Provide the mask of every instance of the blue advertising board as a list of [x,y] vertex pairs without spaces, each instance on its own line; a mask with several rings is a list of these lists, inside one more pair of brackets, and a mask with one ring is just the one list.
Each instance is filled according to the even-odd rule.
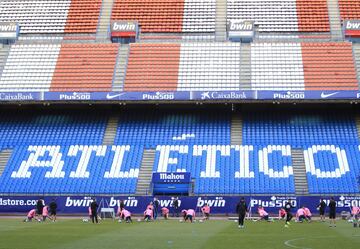
[[145,101],[203,101],[240,101],[263,100],[341,100],[355,100],[360,99],[360,91],[274,91],[265,91],[247,90],[245,91],[169,91],[147,92],[0,92],[0,102],[37,101]]
[[190,174],[189,172],[183,172],[169,173],[163,172],[165,173],[153,173],[152,178],[152,182],[155,183],[176,183],[181,184],[186,183],[190,183],[191,179]]
[[[291,211],[295,213],[297,208],[304,206],[308,207],[314,215],[318,215],[317,206],[321,197],[319,196],[301,196],[297,197],[281,196],[246,196],[245,199],[248,204],[250,213],[255,214],[256,210],[259,205],[263,206],[268,212],[276,215],[281,207],[282,209],[289,198],[295,208]],[[212,214],[235,214],[236,210],[236,206],[241,197],[238,196],[188,196],[184,197],[179,197],[179,202],[180,210],[192,208],[198,211],[205,203],[210,206]],[[57,197],[53,196],[41,197],[45,200],[45,204],[49,204],[54,198],[58,206],[58,212],[61,214],[82,214],[87,215],[89,206],[93,197],[85,196],[63,196]],[[127,209],[135,214],[142,214],[149,202],[154,198],[150,196],[96,196],[97,201],[101,207],[110,207],[115,209],[119,206],[120,200],[123,200]],[[41,196],[0,196],[0,213],[26,213],[35,207],[36,202]],[[351,206],[360,206],[360,196],[334,196],[337,206],[337,212],[350,211]],[[172,207],[173,197],[169,196],[159,196],[160,207],[168,207],[172,212]],[[326,204],[330,201],[330,197],[323,197]]]

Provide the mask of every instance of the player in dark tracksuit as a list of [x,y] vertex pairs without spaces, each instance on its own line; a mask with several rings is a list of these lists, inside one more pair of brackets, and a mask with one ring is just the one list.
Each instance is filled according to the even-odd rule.
[[98,223],[98,215],[97,213],[98,205],[95,198],[94,198],[90,205],[91,213],[92,224],[93,223],[95,222]]
[[317,207],[319,211],[320,216],[320,220],[323,222],[325,222],[325,214],[326,204],[325,202],[321,197],[320,202]]
[[239,227],[240,228],[244,228],[244,221],[246,213],[248,209],[247,205],[243,196],[238,204],[237,203],[236,212],[238,213],[239,217],[238,221]]
[[286,213],[286,220],[285,227],[289,227],[287,226],[289,225],[291,220],[293,217],[292,212],[291,214],[291,209],[294,208],[291,203],[291,200],[287,200],[289,201],[286,203],[284,208]]
[[332,196],[330,200],[328,207],[329,205],[329,211],[330,227],[334,226],[335,228],[336,226],[336,220],[335,222],[336,216],[336,202]]

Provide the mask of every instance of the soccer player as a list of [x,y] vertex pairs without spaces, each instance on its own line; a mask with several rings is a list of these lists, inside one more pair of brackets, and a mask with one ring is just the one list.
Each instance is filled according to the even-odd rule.
[[193,209],[188,209],[186,212],[186,214],[185,223],[188,219],[192,224],[193,220],[194,218],[195,220],[195,211]]
[[291,202],[290,198],[286,204],[285,205],[285,209],[284,207],[286,214],[286,219],[285,226],[287,229],[289,224],[290,226],[290,222],[293,216],[291,212],[291,210],[293,207],[291,203]]
[[160,203],[157,197],[154,197],[153,202],[154,219],[155,221],[158,215],[158,211]]
[[36,207],[36,212],[37,218],[40,222],[41,220],[42,212],[44,205],[45,207],[44,201],[43,199],[39,199],[37,202]]
[[351,209],[351,215],[352,213],[354,223],[357,221],[359,213],[360,213],[360,207],[353,206]]
[[209,220],[210,212],[210,207],[207,205],[209,204],[205,204],[202,208],[201,210],[203,214],[205,220]]
[[240,228],[244,228],[244,222],[245,216],[248,210],[247,203],[246,205],[245,198],[243,197],[239,200],[241,201],[237,204],[236,211],[237,212],[239,216],[238,223],[238,227]]
[[296,217],[297,221],[302,223],[304,219],[305,220],[306,219],[305,214],[305,209],[304,211],[303,207],[302,207],[298,209],[296,213]]
[[164,207],[162,208],[161,209],[162,214],[164,218],[164,219],[168,219],[169,215],[169,209],[165,207]]
[[44,206],[42,212],[42,221],[45,222],[47,217],[48,218],[52,219],[49,217],[48,206]]
[[123,216],[126,221],[126,223],[128,223],[132,222],[131,215],[131,213],[127,210],[125,208],[123,209],[122,209],[120,217],[121,216],[122,218]]
[[258,217],[260,218],[256,221],[265,220],[269,222],[271,222],[270,218],[269,220],[269,216],[268,214],[265,210],[263,206],[262,208],[261,204],[259,207],[258,205],[258,213],[260,217]]
[[50,212],[50,216],[53,221],[54,222],[55,222],[57,217],[56,218],[57,212],[57,204],[55,199],[53,199],[51,203],[49,205]]
[[148,207],[144,212],[144,219],[146,222],[151,221],[151,220],[153,217],[153,212],[152,208],[148,206]]
[[184,222],[186,220],[187,212],[187,210],[183,209],[181,212],[181,214],[183,218]]
[[91,216],[92,223],[96,223],[94,222],[98,223],[98,217],[97,213],[98,205],[95,198],[93,198],[93,200],[90,205],[91,215]]
[[321,198],[319,203],[317,207],[317,208],[319,211],[320,217],[320,221],[325,222],[325,213],[326,205],[325,201]]
[[34,217],[35,219],[36,213],[36,209],[33,209],[29,211],[27,215],[26,219],[24,219],[24,222],[31,222]]
[[281,219],[285,219],[286,215],[286,212],[284,208],[280,208],[282,209],[279,209],[279,221]]
[[336,202],[332,196],[330,200],[328,207],[329,205],[329,213],[330,225],[328,226],[332,227],[336,227]]
[[311,212],[307,207],[303,206],[304,212],[305,217],[308,222],[312,221],[311,220],[312,214]]

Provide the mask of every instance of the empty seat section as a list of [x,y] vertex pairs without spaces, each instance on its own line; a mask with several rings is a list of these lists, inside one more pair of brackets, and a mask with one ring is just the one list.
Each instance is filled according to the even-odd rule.
[[360,1],[356,0],[339,0],[339,5],[341,17],[342,20],[359,20],[360,18]]
[[87,115],[83,113],[74,112],[70,114],[63,112],[47,113],[41,114],[21,112],[11,115],[7,112],[1,112],[0,133],[1,139],[0,144],[4,147],[11,147],[19,145],[38,144],[101,144],[105,130],[108,117],[99,113],[91,115]]
[[[197,194],[294,194],[294,181],[291,157],[290,146],[253,146],[209,145],[179,146],[157,146],[156,152],[154,172],[191,172],[191,177],[195,179],[195,187],[194,192]],[[162,156],[162,152],[167,150],[170,151],[169,157]],[[267,157],[258,151],[272,151]],[[248,154],[245,159],[244,153]],[[209,152],[211,155],[209,159]]]
[[51,91],[111,91],[114,72],[118,50],[118,44],[62,44],[51,85]]
[[41,44],[37,45],[12,45],[0,79],[0,87],[1,91],[48,91],[50,87],[60,49],[60,45],[46,45]]
[[183,17],[182,32],[188,33],[189,32],[215,32],[215,28],[216,6],[216,0],[184,0],[184,8]]
[[358,83],[354,63],[351,43],[342,42],[342,43],[330,42],[332,43],[301,43],[304,72],[305,86],[305,90],[358,90]]
[[[82,195],[89,194],[134,194],[136,189],[136,184],[142,157],[143,148],[140,146],[115,146],[93,145],[81,145],[61,146],[58,145],[54,146],[20,146],[15,149],[3,173],[0,177],[0,192],[10,194],[78,194]],[[124,155],[119,157],[119,152]]]
[[68,12],[71,4],[71,0],[61,0],[57,1],[47,0],[29,0],[25,1],[17,0],[2,0],[0,3],[1,16],[0,14],[0,22],[18,22],[21,28],[20,33],[63,33],[65,28]]
[[130,51],[126,73],[124,91],[176,91],[177,86],[180,56],[180,44],[130,44]]
[[240,70],[240,45],[233,43],[185,43],[181,45],[180,61],[177,91],[184,91],[197,90],[201,91],[222,90],[240,90],[240,84],[239,80]]
[[253,20],[258,27],[258,31],[263,32],[329,32],[329,24],[326,0],[315,0],[313,1],[303,0],[227,0],[227,20]]
[[355,194],[359,192],[360,183],[358,181],[360,178],[360,170],[359,163],[360,155],[359,146],[347,146],[325,145],[311,145],[313,146],[304,147],[304,156],[309,189],[309,193],[314,194],[332,194],[337,193],[341,194],[346,193],[350,193]]
[[304,90],[304,77],[302,57],[301,44],[299,43],[251,43],[251,85],[253,90]]
[[282,114],[263,112],[258,111],[243,115],[243,144],[277,144],[284,145],[289,144],[293,147],[301,147],[308,144],[355,144],[359,143],[357,136],[357,130],[354,116],[350,113],[343,113],[335,111],[331,112],[324,112],[320,113],[306,112],[294,114],[288,113],[280,113]]
[[97,26],[99,21],[101,8],[102,4],[102,0],[71,0],[71,4],[68,13],[65,29],[65,33],[95,33],[97,30]]
[[125,113],[120,116],[119,123],[115,140],[115,144],[139,144],[154,148],[158,145],[167,144],[230,144],[230,115],[227,113],[210,113],[204,112],[203,114],[182,112],[138,112],[136,113]]
[[329,20],[327,0],[296,0],[296,4],[298,21],[298,28],[299,32],[330,32],[330,25]]
[[102,2],[101,0],[60,0],[56,1],[48,0],[30,0],[26,1],[20,0],[5,0],[0,2],[1,15],[0,16],[0,22],[18,22],[21,28],[20,32],[24,34],[35,33],[96,33]]
[[175,32],[177,33],[182,32],[183,19],[184,7],[184,0],[115,0],[113,5],[111,20],[134,20],[138,21],[141,26],[141,32],[159,32],[163,33],[168,32]]

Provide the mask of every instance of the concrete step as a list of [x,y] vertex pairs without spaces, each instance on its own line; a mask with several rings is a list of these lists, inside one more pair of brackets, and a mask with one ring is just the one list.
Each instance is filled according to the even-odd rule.
[[115,72],[115,77],[113,83],[113,91],[122,91],[125,79],[129,52],[129,45],[127,44],[123,44],[119,47],[117,61]]
[[302,149],[293,149],[291,150],[292,160],[293,171],[294,175],[295,191],[296,194],[308,194],[308,183],[306,175],[305,163]]
[[114,143],[115,138],[117,130],[119,118],[117,115],[112,115],[114,116],[110,116],[105,131],[103,139],[103,144],[106,145],[113,145]]
[[331,34],[331,39],[337,41],[343,40],[343,37],[341,23],[340,13],[339,9],[338,0],[327,0],[328,10],[330,26]]
[[232,117],[231,124],[231,145],[241,145],[242,143],[242,119],[239,113],[235,113]]
[[12,149],[5,149],[0,152],[0,176],[1,176],[6,166],[13,151]]
[[143,155],[143,156],[138,178],[136,192],[137,195],[147,195],[151,194],[151,189],[150,189],[152,174],[153,164],[155,160],[155,150],[151,149],[152,150],[144,150]]
[[97,41],[99,39],[108,39],[108,30],[110,23],[112,8],[114,0],[103,0],[102,2],[102,6],[100,16],[100,20],[99,20],[97,32],[96,37]]

